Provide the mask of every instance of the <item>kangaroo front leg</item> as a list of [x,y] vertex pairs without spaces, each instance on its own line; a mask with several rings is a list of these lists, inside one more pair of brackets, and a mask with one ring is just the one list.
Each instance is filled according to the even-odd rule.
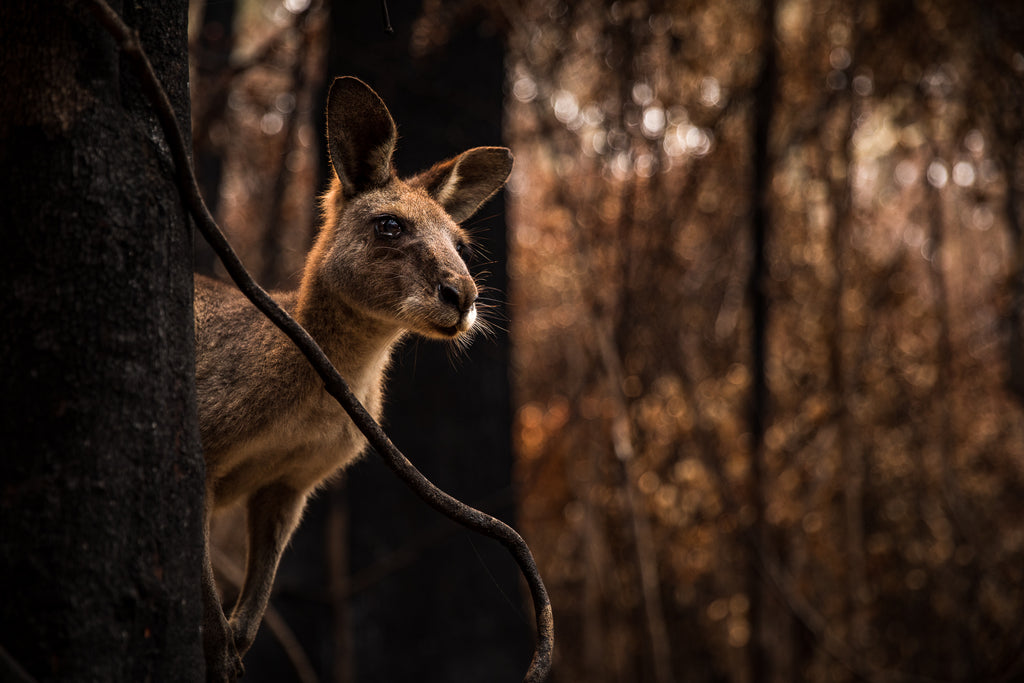
[[208,546],[204,557],[203,580],[203,620],[202,625],[204,649],[206,664],[206,679],[208,683],[233,683],[243,672],[241,659],[236,650],[230,628],[222,607],[216,588]]
[[210,505],[211,495],[208,491],[205,521],[203,580],[203,613],[202,630],[207,683],[232,683],[244,673],[241,661],[234,644],[232,634],[219,597],[212,567],[210,548]]
[[307,495],[281,484],[275,484],[257,491],[248,502],[248,526],[249,532],[247,566],[243,589],[234,609],[230,621],[235,647],[240,657],[245,654],[254,640],[269,599],[280,557],[299,520]]

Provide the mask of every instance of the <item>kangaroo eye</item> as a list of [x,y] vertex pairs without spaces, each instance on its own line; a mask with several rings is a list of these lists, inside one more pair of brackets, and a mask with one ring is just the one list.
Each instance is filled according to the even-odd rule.
[[386,215],[376,218],[374,230],[377,237],[390,239],[394,239],[401,235],[404,229],[402,223],[398,218],[390,215]]
[[455,245],[456,252],[463,260],[463,261],[468,263],[472,256],[472,247],[464,242],[460,242]]

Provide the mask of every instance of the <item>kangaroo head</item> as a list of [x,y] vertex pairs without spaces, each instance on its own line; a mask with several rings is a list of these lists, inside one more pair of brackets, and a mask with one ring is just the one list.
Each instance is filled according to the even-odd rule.
[[357,78],[346,77],[334,80],[328,95],[327,125],[329,152],[335,177],[323,200],[324,224],[311,256],[312,277],[318,281],[318,290],[375,319],[434,338],[455,339],[472,328],[476,319],[477,287],[468,269],[469,237],[459,225],[502,187],[510,172],[513,159],[508,148],[476,147],[406,180],[399,179],[391,163],[398,131],[383,101],[371,88]]

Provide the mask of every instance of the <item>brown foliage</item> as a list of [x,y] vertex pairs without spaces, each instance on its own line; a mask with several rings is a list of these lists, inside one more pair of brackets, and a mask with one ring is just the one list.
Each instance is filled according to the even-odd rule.
[[[997,679],[1018,672],[1020,646],[1024,414],[1009,382],[1019,358],[1021,152],[1024,11],[1008,3],[779,3],[770,17],[757,4],[741,2],[562,2],[525,0],[506,10],[510,33],[508,137],[518,159],[511,185],[513,320],[523,525],[549,583],[560,627],[559,680],[706,680]],[[760,444],[748,424],[752,388],[750,270],[756,88],[764,49],[775,50],[778,78],[769,141],[766,334],[767,419]],[[770,655],[764,661],[747,655],[759,642]],[[770,591],[750,591],[752,572]]]

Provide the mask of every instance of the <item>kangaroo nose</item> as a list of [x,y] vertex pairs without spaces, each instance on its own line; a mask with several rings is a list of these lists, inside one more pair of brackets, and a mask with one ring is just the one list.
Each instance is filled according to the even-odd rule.
[[441,284],[439,287],[439,292],[441,300],[461,310],[461,298],[457,289],[453,286],[449,284]]
[[468,278],[466,283],[458,283],[465,285],[460,288],[451,283],[442,283],[438,285],[438,293],[441,301],[452,306],[461,313],[467,312],[475,302],[477,297],[476,288]]

